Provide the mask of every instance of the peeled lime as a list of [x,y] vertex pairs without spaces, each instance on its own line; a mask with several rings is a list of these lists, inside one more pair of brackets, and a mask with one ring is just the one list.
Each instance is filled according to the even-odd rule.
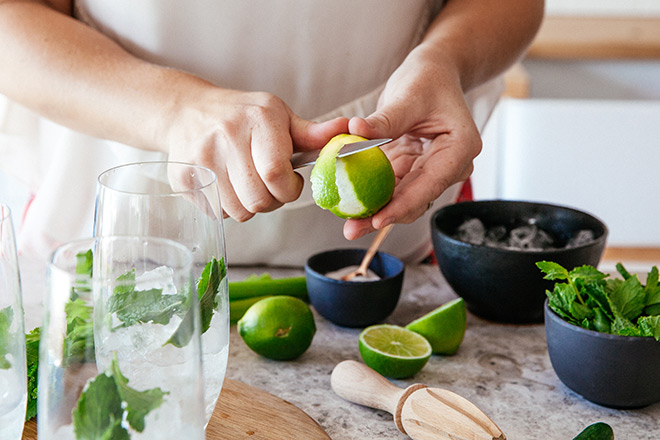
[[406,326],[406,328],[422,335],[430,342],[434,354],[451,355],[457,352],[462,341],[466,330],[466,307],[463,298],[457,298],[441,306],[427,314],[415,320]]
[[255,352],[265,357],[276,360],[292,360],[303,354],[310,346],[316,330],[313,315],[308,305],[300,299],[289,296],[273,296],[260,300],[251,306],[237,323],[239,334],[248,347]]
[[313,197],[317,205],[342,218],[363,218],[373,215],[389,202],[394,192],[395,178],[393,169],[386,155],[377,146],[342,158],[336,158],[344,144],[368,140],[360,136],[345,134],[341,134],[332,138],[321,151],[318,159],[311,172],[310,178]]
[[382,324],[368,327],[362,331],[359,337],[359,351],[366,365],[384,376],[391,378],[404,378],[412,376],[421,370],[426,364],[432,353],[431,345],[423,336],[399,326]]

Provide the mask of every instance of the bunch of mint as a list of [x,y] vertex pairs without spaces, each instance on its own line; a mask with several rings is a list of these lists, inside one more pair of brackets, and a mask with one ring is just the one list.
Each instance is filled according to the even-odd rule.
[[554,262],[542,261],[535,263],[544,274],[544,279],[563,281],[555,283],[553,291],[546,291],[549,301],[549,307],[567,322],[595,331],[626,336],[634,336],[653,337],[660,342],[660,285],[658,268],[654,265],[647,275],[646,284],[642,284],[636,274],[630,274],[620,262],[615,266],[622,278],[612,278],[591,266],[585,265],[569,270]]

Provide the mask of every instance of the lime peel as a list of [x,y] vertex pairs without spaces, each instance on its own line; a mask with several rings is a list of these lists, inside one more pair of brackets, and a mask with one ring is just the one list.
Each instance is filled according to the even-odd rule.
[[464,338],[467,324],[467,315],[465,303],[463,298],[457,298],[448,302],[408,324],[405,328],[413,331],[425,337],[431,343],[433,354],[450,355],[455,354],[458,350]]

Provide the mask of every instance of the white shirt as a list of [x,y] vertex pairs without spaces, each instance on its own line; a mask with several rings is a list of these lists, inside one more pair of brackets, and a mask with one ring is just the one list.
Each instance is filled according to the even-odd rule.
[[[302,118],[321,121],[336,116],[366,116],[375,110],[376,102],[385,81],[422,37],[442,2],[430,0],[249,0],[112,0],[78,0],[75,5],[75,15],[141,58],[191,72],[220,86],[234,89],[267,91],[278,95]],[[164,154],[144,151],[120,144],[83,135],[43,119],[30,118],[25,110],[10,102],[0,103],[0,153],[3,167],[20,175],[36,193],[19,232],[19,248],[22,254],[47,256],[55,246],[72,239],[91,235],[96,178],[105,169],[124,163],[166,159]],[[303,169],[306,184],[300,199],[272,213],[258,215],[244,224],[225,220],[226,244],[229,264],[302,265],[310,254],[331,248],[369,246],[372,236],[349,242],[342,235],[343,220],[315,206],[309,186],[309,169]],[[422,259],[431,252],[429,212],[413,224],[396,226],[381,249],[410,261]],[[499,96],[500,89],[493,82],[473,91],[469,99],[477,125],[483,127]],[[435,207],[454,202],[459,186],[454,186],[437,201]]]

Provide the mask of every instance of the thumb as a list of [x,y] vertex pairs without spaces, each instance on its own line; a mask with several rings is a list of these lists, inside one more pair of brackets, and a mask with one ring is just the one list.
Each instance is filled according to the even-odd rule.
[[358,135],[369,139],[382,138],[398,138],[407,132],[412,122],[410,109],[406,106],[392,103],[374,112],[366,118],[352,117],[348,123],[349,133]]
[[344,117],[340,117],[324,122],[315,122],[302,119],[295,115],[291,115],[291,119],[290,130],[294,151],[306,151],[319,149],[326,145],[329,140],[336,135],[348,132],[348,119]]

